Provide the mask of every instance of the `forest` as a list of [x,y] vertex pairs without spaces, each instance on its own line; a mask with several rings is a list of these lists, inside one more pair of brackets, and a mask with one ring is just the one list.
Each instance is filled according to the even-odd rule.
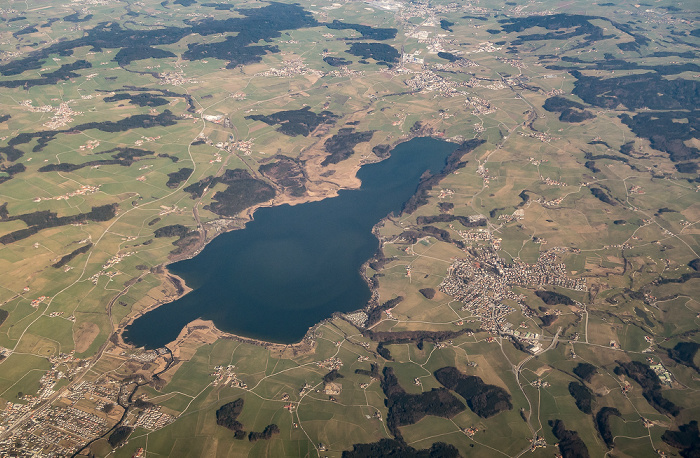
[[406,393],[399,383],[391,367],[384,367],[381,386],[387,399],[386,404],[389,409],[387,419],[387,427],[397,440],[403,441],[399,427],[416,423],[426,415],[430,415],[450,418],[464,410],[465,406],[457,398],[444,388],[436,389],[416,395]]
[[322,162],[321,165],[324,166],[337,163],[347,159],[353,154],[354,148],[357,144],[370,141],[375,131],[355,132],[354,128],[341,128],[337,133],[325,141],[324,148],[329,154]]
[[57,268],[62,267],[76,257],[81,254],[87,253],[93,245],[91,242],[85,245],[74,250],[70,253],[65,255],[58,261],[51,266]]
[[297,197],[304,195],[306,191],[306,177],[303,169],[299,162],[293,159],[283,155],[278,155],[273,158],[276,161],[263,164],[259,167],[260,173],[281,187],[285,192],[292,196]]
[[510,393],[498,386],[484,383],[481,378],[464,374],[454,367],[447,366],[437,370],[434,373],[435,378],[445,387],[456,392],[466,400],[469,407],[473,412],[483,418],[489,418],[503,411],[513,409]]
[[93,208],[89,212],[68,216],[58,217],[56,213],[49,211],[39,211],[31,213],[2,218],[1,222],[20,220],[27,224],[27,228],[14,231],[0,237],[0,243],[6,245],[26,238],[37,233],[41,230],[48,228],[57,227],[90,221],[107,221],[113,218],[116,214],[117,208],[117,204],[109,204]]
[[569,392],[574,399],[576,403],[577,408],[582,412],[586,414],[591,414],[594,400],[592,391],[587,387],[583,384],[573,381],[569,383],[568,388]]
[[379,63],[389,64],[399,62],[400,54],[395,48],[390,45],[382,43],[352,43],[350,49],[345,52],[360,57],[363,59],[373,59]]
[[354,30],[360,33],[364,39],[377,40],[386,40],[395,38],[398,31],[396,28],[380,28],[357,24],[343,22],[335,19],[332,23],[327,23],[323,24],[328,28],[337,30],[350,29]]
[[265,202],[275,197],[276,193],[273,187],[261,180],[253,178],[247,171],[240,169],[226,170],[222,176],[214,179],[215,181],[228,185],[224,190],[216,192],[213,197],[214,202],[203,207],[221,216],[231,217],[234,216],[243,210],[259,203]]
[[677,431],[671,430],[667,430],[662,436],[662,440],[668,444],[676,448],[681,449],[680,454],[683,458],[697,458],[700,454],[700,434],[698,428],[698,422],[694,420],[686,424],[679,426]]
[[243,426],[237,419],[243,409],[244,403],[244,399],[240,398],[236,400],[223,405],[216,411],[216,421],[217,425],[225,427],[233,431],[239,431],[243,429]]
[[678,342],[673,348],[668,350],[668,356],[678,363],[691,368],[700,373],[700,369],[697,364],[695,364],[694,360],[697,353],[700,348],[700,343],[694,342]]
[[574,305],[574,301],[569,297],[563,294],[550,291],[543,290],[539,290],[534,292],[545,304],[550,305],[555,305],[559,304],[566,305]]
[[552,432],[559,441],[559,448],[563,458],[586,458],[590,457],[587,447],[576,431],[566,429],[563,421],[559,420],[550,421],[550,426],[552,426]]
[[136,47],[143,49],[155,46],[173,44],[192,34],[204,36],[226,33],[237,32],[236,37],[229,37],[224,41],[201,43],[190,43],[187,50],[182,57],[189,60],[199,60],[205,58],[217,58],[228,62],[227,67],[232,68],[242,64],[258,62],[266,52],[279,52],[276,46],[249,46],[260,41],[268,41],[272,38],[279,37],[281,31],[316,26],[317,22],[311,14],[296,4],[271,3],[259,8],[237,9],[241,17],[222,19],[208,19],[187,21],[185,27],[169,26],[150,29],[138,29],[124,28],[115,22],[103,22],[88,30],[80,38],[60,41],[28,53],[25,57],[0,65],[0,73],[6,76],[16,75],[27,71],[40,69],[50,56],[83,47],[88,47],[94,52],[99,52],[104,49],[116,49]]
[[595,115],[589,111],[580,103],[558,96],[554,96],[546,100],[543,106],[544,109],[550,112],[556,112],[560,113],[559,120],[563,122],[574,123],[581,122],[590,119],[595,118]]
[[112,159],[104,159],[94,160],[79,164],[66,163],[50,164],[43,166],[38,169],[39,172],[71,172],[82,168],[95,166],[110,165],[130,166],[140,158],[146,156],[156,154],[152,151],[144,150],[128,147],[118,147],[96,154],[108,154],[113,152],[117,152],[111,155]]
[[352,450],[343,452],[342,458],[375,458],[379,457],[396,458],[458,458],[461,456],[456,448],[452,445],[439,442],[432,444],[431,448],[418,450],[398,440],[384,438],[377,442],[365,444],[354,444]]
[[574,373],[584,381],[588,383],[590,382],[593,376],[597,373],[597,369],[594,365],[587,363],[578,363],[576,367],[573,370]]
[[274,125],[279,124],[277,131],[289,136],[296,136],[298,135],[307,136],[317,127],[322,124],[334,124],[338,116],[329,111],[323,111],[319,113],[314,113],[308,106],[297,110],[289,110],[281,111],[268,115],[252,115],[246,116],[246,119],[258,120],[264,122],[269,125]]
[[622,417],[620,412],[617,408],[611,407],[602,407],[595,416],[595,425],[598,432],[603,439],[606,445],[610,449],[612,449],[614,445],[614,438],[609,424],[611,416]]
[[676,417],[680,412],[680,408],[669,400],[663,397],[661,390],[661,384],[659,378],[653,370],[647,365],[638,361],[622,362],[617,361],[618,365],[613,372],[618,375],[624,375],[636,381],[642,388],[644,397],[649,403],[653,407],[662,414],[669,414]]

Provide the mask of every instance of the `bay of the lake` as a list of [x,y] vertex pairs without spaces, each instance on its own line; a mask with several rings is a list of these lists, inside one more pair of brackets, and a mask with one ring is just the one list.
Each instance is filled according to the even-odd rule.
[[360,189],[340,191],[337,197],[293,206],[285,205],[258,209],[245,228],[219,235],[193,258],[168,265],[169,271],[183,278],[192,291],[175,301],[161,306],[145,314],[133,322],[124,333],[125,340],[137,346],[156,348],[173,341],[186,324],[197,318],[212,320],[220,330],[238,335],[272,342],[291,343],[299,341],[311,326],[337,312],[347,312],[364,307],[371,296],[370,289],[361,276],[360,267],[377,251],[379,241],[372,233],[372,227],[389,214],[400,212],[404,203],[414,194],[424,172],[438,173],[444,168],[446,159],[459,145],[429,138],[416,138],[395,147],[388,159],[361,167],[357,174],[362,183]]

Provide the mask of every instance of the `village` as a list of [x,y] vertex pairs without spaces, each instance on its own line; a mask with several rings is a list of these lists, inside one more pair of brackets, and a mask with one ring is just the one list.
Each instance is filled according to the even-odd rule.
[[[86,440],[102,436],[117,422],[126,405],[130,403],[128,386],[134,384],[132,379],[121,380],[111,375],[90,379],[85,371],[90,361],[78,358],[72,353],[49,357],[51,368],[41,377],[37,394],[18,393],[21,402],[7,402],[0,414],[0,432],[13,431],[0,442],[0,456],[8,456],[18,443],[23,444],[23,450],[33,456],[71,456]],[[142,428],[153,431],[166,426],[176,420],[175,412],[152,403],[142,395],[133,404],[137,409],[131,409],[121,421],[122,426]],[[162,349],[121,353],[120,358],[140,364],[150,364],[165,353]],[[56,387],[67,382],[69,386],[62,390]],[[10,354],[10,350],[2,349],[0,353]]]
[[[527,349],[533,353],[539,353],[542,349],[539,343],[540,335],[532,332],[523,332],[513,328],[513,324],[506,317],[517,310],[507,304],[506,301],[518,303],[524,316],[533,315],[530,309],[525,303],[525,296],[512,291],[512,286],[555,286],[576,291],[587,291],[587,284],[584,278],[573,279],[567,276],[564,264],[559,263],[554,250],[542,252],[536,264],[529,264],[516,259],[510,265],[498,256],[493,247],[477,247],[471,251],[477,254],[474,259],[456,259],[448,269],[446,277],[438,288],[463,303],[461,310],[467,311],[474,317],[481,321],[481,328],[495,334],[507,335],[524,342]],[[488,231],[479,230],[463,233],[465,240],[494,241]]]
[[[541,2],[496,4],[387,0],[298,5],[300,17],[260,17],[261,30],[282,19],[291,23],[245,45],[245,30],[228,30],[230,24],[246,23],[252,10],[231,3],[184,0],[155,1],[73,0],[59,7],[35,1],[0,9],[6,27],[1,55],[11,116],[0,113],[5,171],[8,228],[31,210],[63,212],[118,200],[119,218],[99,224],[75,223],[5,248],[8,280],[20,275],[3,298],[2,397],[0,407],[0,456],[166,456],[180,453],[183,441],[212,441],[222,454],[232,433],[214,423],[223,404],[239,396],[248,403],[241,421],[255,435],[267,423],[247,418],[261,398],[282,433],[255,448],[284,446],[312,456],[335,456],[385,436],[419,449],[441,441],[459,446],[460,454],[522,456],[528,452],[569,457],[551,423],[562,417],[569,435],[579,431],[592,456],[627,454],[654,438],[648,451],[667,457],[663,428],[671,436],[690,419],[697,402],[687,395],[681,415],[655,415],[643,384],[631,375],[600,391],[602,369],[592,382],[569,373],[579,360],[612,372],[612,361],[645,360],[648,374],[674,401],[674,390],[693,390],[693,355],[689,366],[671,356],[675,343],[695,343],[690,327],[697,318],[697,219],[687,207],[700,188],[682,168],[695,166],[695,156],[675,165],[639,130],[647,111],[663,115],[666,98],[679,103],[678,130],[692,126],[692,110],[664,86],[698,78],[692,41],[699,37],[689,16],[664,6],[591,4],[583,11]],[[237,167],[276,184],[259,165],[297,154],[311,185],[295,202],[318,197],[316,182],[342,187],[341,174],[380,157],[400,141],[412,136],[429,135],[463,145],[485,141],[456,160],[469,165],[446,171],[442,183],[431,187],[419,212],[394,215],[401,225],[377,233],[402,245],[384,252],[389,267],[367,267],[373,299],[310,330],[312,357],[303,346],[254,348],[258,343],[217,331],[214,344],[144,350],[122,345],[120,333],[148,297],[161,304],[156,284],[172,246],[189,240],[149,240],[154,229],[179,226],[201,230],[208,239],[241,223],[243,212],[226,219],[211,211],[214,194],[226,197],[223,183],[198,199],[183,192]],[[385,367],[395,368],[408,397],[418,398],[441,384],[434,370],[449,363],[472,380],[501,385],[512,395],[513,408],[494,421],[472,418],[470,411],[450,422],[440,418],[391,427],[393,398],[386,390]],[[597,399],[597,410],[624,400],[623,418],[612,419],[613,448],[596,435],[596,411],[579,421],[562,381],[587,383]],[[300,108],[329,111],[339,119],[289,143],[278,125],[242,121]],[[377,134],[340,163],[316,173],[324,140],[343,125]],[[659,73],[659,106],[636,108],[618,91],[600,92],[600,86]],[[154,150],[141,164],[98,159],[88,166],[76,164],[123,145]],[[543,104],[547,96],[592,110],[584,121],[567,121]],[[85,57],[93,68],[44,85],[56,68]],[[461,336],[413,346],[393,343],[399,335],[442,335],[443,331]],[[394,49],[365,56],[347,48],[366,40]],[[179,111],[172,126],[140,123],[168,108]],[[601,235],[578,232],[570,213],[579,211]],[[601,213],[587,186],[602,188],[613,201]],[[133,46],[150,57],[122,62],[114,57]],[[238,35],[232,50],[230,62],[214,49]],[[104,98],[138,91],[137,99],[107,105]],[[144,43],[107,41],[128,31]],[[438,420],[448,427],[432,437],[428,425]],[[120,442],[107,440],[120,426],[129,431]],[[25,185],[37,191],[20,199],[11,194]],[[673,28],[673,50],[658,39]],[[698,150],[694,139],[677,142],[680,149]],[[498,424],[509,424],[508,440],[499,440]],[[482,224],[461,215],[484,212]],[[367,33],[395,29],[395,38]],[[242,440],[228,454],[254,446]],[[98,30],[105,48],[90,41]],[[10,85],[20,78],[32,78],[23,87]],[[625,236],[603,237],[605,227]],[[584,166],[583,152],[599,162]],[[56,262],[86,253],[69,265]],[[54,158],[62,167],[40,167]],[[544,397],[560,390],[554,405]],[[208,21],[225,31],[199,27]],[[618,175],[624,164],[636,172]],[[667,199],[649,207],[656,194]],[[612,355],[604,366],[598,354]],[[359,417],[357,433],[349,421]],[[401,293],[406,302],[390,302]]]

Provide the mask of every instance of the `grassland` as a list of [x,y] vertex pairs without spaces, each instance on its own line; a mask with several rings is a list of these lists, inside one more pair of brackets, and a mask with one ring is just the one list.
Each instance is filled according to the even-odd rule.
[[[109,204],[119,205],[114,219],[42,229],[32,236],[0,246],[0,309],[9,312],[0,329],[0,400],[25,405],[46,384],[41,378],[58,370],[73,374],[58,381],[50,401],[65,408],[69,391],[81,382],[133,384],[128,377],[139,374],[146,380],[167,366],[167,353],[145,363],[117,335],[138,314],[179,295],[162,267],[177,257],[188,256],[225,230],[243,227],[254,207],[226,220],[208,209],[222,182],[195,199],[183,188],[226,170],[243,169],[280,191],[271,205],[318,200],[360,185],[354,174],[363,163],[378,160],[372,149],[425,134],[457,142],[479,137],[486,142],[460,159],[465,163],[426,192],[426,202],[413,212],[391,215],[376,227],[387,262],[377,270],[376,301],[404,297],[371,331],[410,332],[474,331],[446,341],[425,340],[387,343],[392,360],[383,359],[369,335],[338,316],[323,324],[300,347],[267,347],[210,330],[194,331],[172,344],[174,362],[162,375],[163,384],[144,385],[135,391],[177,418],[158,430],[136,427],[125,446],[113,450],[104,437],[89,447],[96,456],[131,456],[140,446],[151,456],[339,456],[354,445],[388,438],[386,397],[378,381],[354,370],[391,366],[405,392],[416,395],[440,387],[432,372],[449,365],[508,391],[515,408],[484,420],[468,409],[450,419],[428,416],[400,430],[407,445],[423,450],[439,440],[455,446],[462,456],[515,456],[529,448],[532,437],[542,436],[548,445],[533,454],[545,457],[557,452],[550,422],[558,419],[577,432],[593,457],[609,452],[590,415],[581,412],[567,389],[579,361],[593,364],[598,371],[586,385],[594,394],[593,416],[603,406],[618,408],[622,416],[610,418],[616,457],[679,452],[662,441],[662,433],[700,416],[697,372],[668,358],[667,349],[679,342],[698,342],[700,282],[689,263],[700,256],[697,172],[687,173],[647,139],[636,136],[620,117],[638,114],[621,103],[613,108],[590,104],[573,94],[581,80],[566,69],[579,68],[582,76],[612,79],[680,64],[696,65],[697,37],[684,19],[687,13],[664,1],[647,8],[628,2],[558,6],[556,11],[606,32],[593,41],[574,27],[561,27],[569,39],[522,37],[551,30],[529,26],[510,32],[499,19],[536,18],[555,10],[553,3],[519,6],[482,2],[478,8],[439,1],[428,6],[409,2],[392,11],[370,3],[300,4],[318,24],[289,29],[257,44],[274,46],[257,61],[233,68],[215,57],[187,60],[181,57],[190,47],[235,36],[236,32],[208,35],[194,33],[152,46],[178,56],[137,60],[123,66],[114,61],[118,48],[77,46],[68,53],[53,52],[17,75],[3,70],[0,83],[34,79],[84,59],[91,66],[53,84],[1,88],[0,121],[0,204],[7,203],[0,224],[0,236],[28,227],[13,216],[50,210],[62,218]],[[106,18],[135,30],[190,27],[185,20],[243,18],[240,8],[261,6],[246,2],[229,11],[189,2],[90,3],[84,7],[94,17],[78,24],[63,18],[76,12],[74,6],[31,0],[1,10],[0,69],[61,41],[80,40]],[[556,335],[559,343],[533,358],[501,333],[481,330],[483,323],[440,287],[455,259],[474,259],[473,249],[493,246],[503,261],[535,264],[542,255],[554,252],[570,278],[585,280],[586,292],[538,284],[511,285],[527,307],[507,301],[512,310],[503,321],[513,328],[538,334],[545,349]],[[358,30],[325,28],[335,18],[347,23],[396,28],[398,37],[380,41],[424,60],[423,65],[406,62],[389,69],[345,52],[362,36]],[[631,361],[663,365],[673,380],[660,389],[664,397],[683,408],[675,418],[658,411],[645,399],[641,384],[614,373],[618,364]],[[285,136],[276,127],[248,117],[304,108],[317,113],[327,109],[339,118],[307,135]],[[491,241],[470,241],[464,234],[473,230],[455,221],[430,224],[450,235],[448,240],[427,236],[413,242],[401,238],[405,231],[422,229],[419,219],[444,214],[485,218]],[[307,191],[302,197],[285,194],[281,185],[262,176],[257,168],[278,154],[300,162]],[[238,397],[246,401],[239,421],[251,432],[276,423],[281,433],[257,442],[234,439],[233,432],[216,424],[215,410]],[[358,144],[348,159],[324,167],[325,141],[346,127],[375,132],[370,141]],[[128,147],[150,151],[132,163],[90,166],[71,171],[39,171],[43,166],[111,159],[105,151]],[[177,117],[174,125],[134,126],[116,132],[97,126],[69,133],[74,126],[164,114],[167,109]],[[554,94],[584,105],[596,117],[567,123],[542,107]],[[199,241],[174,256],[176,237],[154,237],[155,230],[177,223],[199,232]],[[119,92],[161,95],[168,104],[152,107],[103,99]],[[213,385],[215,368],[230,366],[245,387]],[[542,288],[570,296],[576,305],[546,304],[533,292]],[[340,393],[327,395],[322,378],[338,364]],[[445,68],[435,46],[475,64]],[[185,167],[194,171],[174,189],[166,186],[168,175]],[[58,269],[51,265],[87,242],[93,246]],[[13,143],[18,136],[48,131],[55,135],[44,144],[37,136],[24,143]],[[347,68],[330,67],[323,59],[329,55],[353,61]],[[668,79],[692,80],[698,69],[663,76]],[[104,417],[96,402],[83,400],[79,407]],[[621,60],[638,67],[586,67]],[[630,52],[637,33],[652,41]],[[551,325],[542,324],[543,309],[558,316]],[[450,31],[438,28],[441,18],[454,23]],[[430,300],[419,291],[427,287],[438,291]],[[79,359],[70,363],[55,362],[68,353]],[[134,423],[142,410],[133,407],[128,420]],[[6,148],[12,145],[23,155],[13,159]],[[433,87],[418,80],[433,75]],[[696,138],[682,144],[697,149]],[[18,163],[25,171],[9,174]],[[471,438],[463,430],[479,428]]]

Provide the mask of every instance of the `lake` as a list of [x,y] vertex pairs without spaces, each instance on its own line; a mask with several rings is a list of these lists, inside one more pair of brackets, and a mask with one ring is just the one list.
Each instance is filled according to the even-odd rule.
[[192,291],[176,301],[161,306],[135,320],[124,332],[125,340],[139,347],[158,348],[174,340],[185,325],[196,318],[211,320],[223,331],[242,336],[280,343],[294,343],[302,339],[309,327],[337,312],[347,312],[363,308],[372,295],[359,269],[377,250],[379,243],[371,231],[374,225],[389,214],[400,212],[404,203],[415,193],[422,174],[427,170],[437,173],[443,169],[446,159],[459,145],[429,138],[416,138],[395,147],[388,159],[361,167],[357,174],[363,183],[359,189],[340,191],[337,197],[293,206],[285,205],[258,209],[244,229],[230,232],[218,236],[193,258],[168,265],[169,271],[183,278]]

